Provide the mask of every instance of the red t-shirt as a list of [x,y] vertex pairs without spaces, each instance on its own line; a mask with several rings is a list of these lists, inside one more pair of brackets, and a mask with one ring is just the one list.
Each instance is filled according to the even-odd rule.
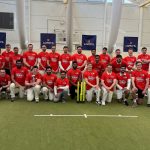
[[88,57],[87,62],[92,64],[92,66],[95,62],[95,56],[92,55]]
[[76,83],[80,80],[78,79],[81,78],[82,74],[81,75],[81,70],[77,69],[76,70],[72,69],[71,69],[67,72],[67,76],[70,77],[71,81],[76,84],[78,84]]
[[[105,72],[102,74],[101,80],[104,80],[104,84],[108,87],[110,87],[113,83],[116,78],[116,74],[112,72],[113,73],[109,73]],[[113,90],[113,89],[112,88],[112,90]]]
[[4,62],[5,64],[5,60],[4,56],[0,55],[0,70],[2,68],[3,64]]
[[102,65],[100,60],[98,63],[94,62],[93,67],[93,69],[97,71],[99,77],[101,77],[102,73]]
[[23,86],[25,85],[25,80],[28,73],[28,69],[26,67],[22,67],[19,69],[16,67],[15,66],[12,70],[11,74],[14,76],[14,80],[18,83]]
[[122,65],[127,66],[125,61],[121,60],[123,61],[121,63],[117,63],[117,61],[115,61],[111,62],[113,71],[115,73],[119,73],[120,71],[120,69]]
[[1,54],[4,56],[5,60],[5,68],[9,69],[10,67],[9,65],[10,61],[10,57],[15,53],[11,51],[8,51],[10,52],[5,51]]
[[54,83],[56,82],[57,78],[58,77],[54,74],[49,74],[51,75],[45,74],[43,77],[43,82],[46,82],[44,83],[53,89],[54,87]]
[[[98,77],[98,74],[96,70],[91,70],[93,71],[85,71],[83,75],[85,79],[86,77],[88,81],[88,82],[92,84],[92,85],[96,85],[97,84],[96,77]],[[90,85],[86,84],[86,89],[88,90],[92,88]]]
[[[150,60],[150,55],[146,54],[142,54],[138,56],[138,59],[142,60],[140,61],[145,60]],[[148,71],[149,67],[149,63],[148,63],[143,64],[142,62],[142,69],[146,71]]]
[[26,81],[29,83],[31,83],[35,82],[39,79],[43,80],[42,79],[42,77],[40,73],[38,73],[35,75],[31,74],[33,73],[28,73],[25,80]]
[[[55,86],[60,87],[69,86],[69,80],[67,78],[61,79],[63,78],[58,78],[55,83]],[[59,93],[63,91],[62,89],[58,89],[57,92]]]
[[128,79],[130,79],[130,75],[128,73],[124,73],[123,76],[121,73],[117,73],[119,74],[116,74],[116,77],[118,81],[118,85],[119,85],[123,88],[127,87]]
[[116,61],[117,58],[115,57],[114,56],[111,60],[111,62]]
[[51,66],[53,71],[58,71],[59,64],[58,66],[59,62],[60,54],[55,52],[56,53],[51,52],[50,54],[49,52],[49,58],[50,66]]
[[110,62],[110,56],[107,54],[100,54],[100,59],[102,66],[102,70],[104,71],[107,66]]
[[[82,66],[87,59],[87,57],[83,54],[79,54],[77,53],[73,55],[72,58],[73,61],[77,61],[78,66]],[[85,69],[83,68],[85,67],[81,68],[81,71]]]
[[136,57],[134,56],[128,56],[123,59],[126,63],[127,65],[127,69],[130,70],[133,68],[136,62]]
[[[40,61],[44,68],[46,68],[47,64],[48,56],[48,52],[41,52],[38,54],[38,59],[39,57]],[[42,66],[40,64],[39,66],[39,70],[43,70]]]
[[25,57],[26,61],[30,66],[31,67],[33,67],[34,66],[37,59],[37,53],[32,51],[26,51],[28,52],[24,52],[23,57],[24,59]]
[[11,81],[10,76],[6,74],[4,77],[0,76],[0,87],[8,85],[8,82]]
[[66,55],[65,53],[61,55],[59,61],[60,59],[61,64],[65,71],[69,66],[70,64],[71,59],[72,61],[71,55],[67,53]]
[[10,61],[12,68],[15,67],[16,67],[16,61],[18,60],[22,60],[23,56],[22,58],[22,55],[18,54],[17,55],[13,54],[10,58]]
[[144,89],[146,85],[146,80],[148,77],[148,73],[146,71],[142,70],[140,71],[136,70],[132,72],[132,77],[136,78],[135,79],[134,82],[136,87],[139,89],[144,90]]

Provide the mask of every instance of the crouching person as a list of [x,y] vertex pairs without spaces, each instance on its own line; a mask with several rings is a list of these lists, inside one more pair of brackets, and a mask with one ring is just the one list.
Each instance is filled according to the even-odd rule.
[[39,100],[40,89],[41,87],[42,77],[40,73],[38,72],[38,68],[39,67],[35,66],[30,70],[32,71],[28,74],[27,75],[26,79],[25,80],[25,84],[27,88],[27,101],[33,101],[35,98],[35,100],[38,104]]
[[87,66],[87,69],[84,73],[84,77],[86,84],[86,93],[87,91],[86,98],[89,103],[90,101],[91,103],[94,92],[96,93],[96,103],[99,104],[100,104],[100,90],[99,83],[99,79],[97,71],[92,69],[92,65],[90,62]]
[[129,95],[131,83],[130,75],[126,72],[126,66],[121,66],[120,71],[121,72],[116,75],[117,79],[117,81],[116,88],[117,88],[116,92],[117,96],[117,100],[120,102],[122,102],[126,105],[128,106],[129,105],[127,99]]
[[43,84],[44,88],[43,86],[42,90],[44,97],[44,99],[47,100],[53,101],[54,99],[54,83],[56,82],[57,76],[54,74],[52,74],[52,69],[49,65],[47,68],[46,66],[46,73],[43,77]]
[[16,67],[13,68],[11,74],[12,84],[11,82],[10,89],[11,101],[14,101],[15,99],[15,95],[19,90],[19,98],[23,98],[24,97],[25,87],[25,80],[28,73],[28,69],[27,68],[22,66],[22,62],[21,60],[17,60],[16,63]]
[[5,69],[1,68],[3,69],[0,69],[0,96],[1,96],[3,92],[7,95],[5,96],[8,96],[10,91],[9,89],[11,81],[10,78],[10,76],[6,74],[6,73]]
[[103,94],[102,99],[102,105],[105,105],[106,102],[110,103],[112,101],[112,97],[114,92],[114,87],[116,84],[116,74],[112,72],[112,65],[109,64],[106,69],[106,70],[102,75],[101,79],[102,87]]
[[150,107],[150,74],[147,76],[149,77],[149,81],[148,92],[148,97],[147,106]]
[[56,102],[60,101],[64,103],[65,103],[67,98],[70,94],[69,93],[69,81],[66,77],[66,72],[64,71],[61,72],[61,77],[57,79],[55,84],[54,87],[54,95],[55,93],[54,102]]
[[[137,63],[136,61],[136,67],[137,69],[132,72],[132,86],[133,84],[132,93],[132,97],[134,98],[133,101],[133,107],[137,107],[135,106],[142,104],[144,100],[144,97],[148,88],[149,84],[149,82],[148,73],[146,71],[142,70],[142,63],[138,61]],[[138,94],[136,97],[136,93]]]

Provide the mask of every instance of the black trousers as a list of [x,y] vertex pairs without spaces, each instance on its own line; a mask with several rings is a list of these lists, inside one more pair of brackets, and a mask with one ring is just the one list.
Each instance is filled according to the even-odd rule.
[[7,69],[5,69],[6,73],[6,74],[11,75],[11,73],[10,69],[5,68]]
[[75,90],[78,88],[76,86],[72,85],[71,84],[70,89],[71,99],[74,99],[76,95]]

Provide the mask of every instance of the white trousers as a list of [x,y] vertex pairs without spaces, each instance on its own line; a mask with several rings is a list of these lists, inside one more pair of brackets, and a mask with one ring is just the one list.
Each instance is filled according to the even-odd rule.
[[39,73],[42,75],[46,74],[45,73],[45,71],[43,70],[39,70]]
[[148,99],[147,104],[150,104],[150,88],[148,88],[148,93],[147,91]]
[[122,99],[123,98],[124,90],[116,90],[117,99]]
[[21,86],[23,87],[15,87],[17,86],[13,83],[11,83],[10,86],[10,92],[11,98],[15,98],[15,94],[19,92],[19,98],[23,98],[24,96],[24,91],[25,87]]
[[48,87],[44,87],[42,88],[42,92],[44,96],[45,101],[46,100],[49,99],[50,101],[54,100],[54,92],[51,92],[50,89],[46,88]]
[[91,102],[93,97],[93,93],[96,93],[96,101],[100,101],[100,95],[101,89],[99,89],[101,88],[97,89],[93,87],[92,88],[86,91],[87,92],[86,97],[87,101],[90,102]]
[[106,88],[102,86],[103,95],[102,96],[102,103],[105,103],[106,101],[110,103],[112,101],[113,91],[109,91],[109,92],[105,89]]
[[35,85],[37,86],[27,89],[27,101],[32,101],[35,97],[35,101],[38,102],[39,100],[40,88],[42,87],[39,85]]

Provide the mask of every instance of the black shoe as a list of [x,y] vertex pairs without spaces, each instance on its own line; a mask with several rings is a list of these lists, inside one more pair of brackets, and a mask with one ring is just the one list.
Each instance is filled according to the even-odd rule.
[[14,102],[15,98],[11,98],[11,102]]
[[150,107],[150,104],[147,104],[147,107]]
[[124,104],[127,106],[129,106],[129,103],[126,101],[124,101]]

